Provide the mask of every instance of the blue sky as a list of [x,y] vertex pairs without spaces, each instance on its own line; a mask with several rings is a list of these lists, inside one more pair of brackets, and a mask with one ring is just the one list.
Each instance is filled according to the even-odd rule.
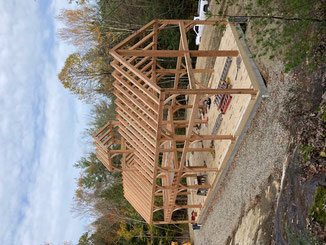
[[76,243],[85,229],[83,222],[71,215],[71,207],[78,171],[71,165],[84,154],[88,146],[82,138],[82,134],[87,122],[89,108],[64,89],[58,80],[57,75],[62,67],[67,56],[74,51],[71,47],[56,39],[55,34],[59,24],[54,18],[62,8],[71,7],[66,0],[49,1],[43,0],[0,0],[0,48],[0,187],[0,215],[1,219],[0,228],[0,245],[27,245],[42,244],[49,242],[58,245],[66,241]]

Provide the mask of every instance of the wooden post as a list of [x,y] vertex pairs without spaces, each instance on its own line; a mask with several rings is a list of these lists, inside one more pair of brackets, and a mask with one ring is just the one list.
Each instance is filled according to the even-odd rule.
[[190,55],[188,45],[186,34],[184,24],[185,23],[181,22],[179,23],[180,35],[180,39],[182,44],[183,50],[183,51],[187,51],[187,53],[184,53],[185,60],[186,64],[187,71],[189,82],[190,87],[191,89],[195,89],[196,87],[195,83],[196,84],[192,64]]
[[196,172],[217,172],[219,171],[218,168],[210,168],[202,166],[193,166],[191,167],[184,167],[184,170],[183,171],[187,173]]
[[[182,196],[186,195],[190,195],[192,193],[190,192],[180,192],[176,195]],[[155,193],[155,196],[163,196],[163,193]]]
[[182,177],[183,178],[193,178],[197,177],[197,174],[193,174],[186,173],[182,174],[181,178]]
[[[211,152],[216,150],[213,148],[189,148],[188,147],[187,152]],[[182,152],[183,150],[183,148],[178,148],[174,149],[170,148],[160,148],[160,152],[174,152],[176,150],[178,152]]]
[[161,91],[163,91],[167,94],[190,95],[192,94],[197,95],[210,94],[214,95],[219,94],[248,94],[255,95],[257,94],[257,90],[251,89],[241,89],[235,88],[237,89],[165,89]]
[[[153,60],[152,69],[152,80],[155,85],[157,82],[156,68],[157,64],[157,58],[153,56],[152,57],[152,62]],[[157,50],[157,46],[158,32],[158,25],[155,23],[153,27],[154,31],[153,42],[154,44],[152,50]]]
[[[162,74],[178,74],[187,73],[187,70],[185,69],[157,69],[156,72]],[[213,73],[214,71],[214,69],[193,69],[193,73]]]
[[200,208],[203,206],[200,204],[193,204],[191,205],[177,205],[176,204],[175,209],[180,209],[195,208]]
[[[180,124],[184,125],[184,124],[188,125],[189,123],[189,121],[187,120],[174,120],[174,124],[178,125]],[[205,120],[195,119],[194,122],[194,124],[207,124],[207,121]],[[162,125],[165,125],[170,122],[168,121],[164,121],[166,120],[162,121]]]
[[120,49],[113,51],[109,51],[111,55],[114,55],[114,52],[121,56],[136,56],[143,57],[147,56],[156,57],[182,57],[188,54],[192,57],[236,57],[240,54],[238,50],[208,50],[210,51],[204,50],[151,50],[124,50]]
[[[185,136],[187,135],[174,135],[172,140],[174,141],[178,141],[180,142],[188,140],[188,141],[203,140],[235,140],[235,137],[231,135],[193,135],[190,137]],[[165,138],[161,138],[160,141],[162,143],[166,141],[166,140],[170,140],[172,139]],[[192,148],[187,148],[186,151],[190,151],[188,150]]]
[[153,224],[161,225],[164,224],[184,224],[191,223],[195,223],[198,221],[192,220],[182,220],[176,221],[173,220],[169,221],[153,221]]
[[185,23],[186,24],[194,24],[209,25],[213,25],[217,23],[219,24],[217,25],[224,25],[228,24],[228,21],[226,19],[217,21],[215,20],[184,20],[166,19],[158,19],[157,22],[158,24],[162,24],[177,25],[181,22]]

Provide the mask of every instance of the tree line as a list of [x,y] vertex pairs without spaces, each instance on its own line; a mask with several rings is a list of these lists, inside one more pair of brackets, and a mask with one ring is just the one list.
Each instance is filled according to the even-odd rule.
[[[91,136],[109,120],[116,120],[116,115],[112,85],[114,78],[110,75],[113,70],[110,64],[113,58],[107,54],[110,49],[132,33],[140,28],[154,18],[183,19],[190,19],[196,9],[196,2],[185,0],[101,0],[90,2],[86,0],[76,0],[78,7],[74,9],[63,9],[57,17],[65,26],[58,31],[59,38],[75,46],[77,51],[69,55],[58,77],[62,85],[86,103],[92,104],[91,115],[91,120],[86,131],[87,137]],[[137,244],[168,244],[173,240],[189,240],[187,225],[148,225],[123,196],[122,177],[119,172],[109,172],[97,158],[95,152],[89,152],[73,165],[80,170],[80,175],[77,181],[72,211],[77,217],[89,217],[92,221],[87,232],[80,237],[78,245]],[[175,38],[177,29],[168,29],[162,36],[160,42],[160,49],[178,48],[179,40]],[[169,83],[172,79],[168,77],[161,83]]]

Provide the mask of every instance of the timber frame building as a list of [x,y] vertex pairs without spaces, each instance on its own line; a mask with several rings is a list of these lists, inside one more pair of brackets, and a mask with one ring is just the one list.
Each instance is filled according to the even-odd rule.
[[[212,73],[213,69],[196,69],[192,66],[194,57],[235,57],[239,55],[239,50],[188,50],[187,32],[197,24],[212,25],[217,21],[171,20],[153,20],[138,31],[114,47],[110,52],[114,59],[111,64],[115,70],[112,74],[115,79],[114,86],[115,102],[118,114],[117,121],[110,121],[94,135],[97,157],[110,171],[122,171],[124,193],[125,197],[144,219],[149,224],[194,223],[198,221],[175,215],[177,210],[184,209],[203,208],[202,204],[198,203],[190,204],[178,201],[178,198],[188,196],[191,191],[203,188],[211,190],[212,186],[208,184],[187,185],[186,179],[207,172],[218,172],[218,168],[210,168],[206,166],[189,166],[186,162],[186,155],[191,152],[209,152],[215,149],[194,147],[195,142],[208,140],[218,140],[227,141],[234,145],[237,139],[237,135],[200,135],[194,131],[195,125],[208,123],[199,117],[199,111],[205,99],[215,94],[242,94],[251,95],[254,101],[260,91],[257,85],[252,88],[220,89],[210,89],[195,79],[195,73]],[[158,50],[159,33],[166,28],[179,28],[180,42],[178,50]],[[160,59],[170,57],[175,59],[177,65],[174,69],[166,68]],[[173,76],[173,85],[168,88],[159,87],[160,81],[166,76]],[[177,111],[186,109],[188,114],[187,119],[178,119],[174,116]],[[183,77],[187,77],[189,82],[188,89],[180,88],[179,80]],[[177,98],[192,96],[190,104],[182,103]],[[218,25],[232,25],[223,19]]]

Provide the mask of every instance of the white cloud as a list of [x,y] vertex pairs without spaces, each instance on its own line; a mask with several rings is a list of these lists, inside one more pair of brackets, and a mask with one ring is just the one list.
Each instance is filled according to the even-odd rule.
[[[75,187],[73,178],[78,175],[72,164],[81,157],[82,150],[79,141],[82,129],[85,125],[86,114],[88,109],[65,91],[57,79],[57,74],[71,49],[63,44],[51,39],[54,33],[51,29],[51,22],[58,9],[67,5],[66,0],[52,2],[51,8],[43,9],[35,1],[12,1],[0,0],[1,7],[0,12],[2,23],[0,27],[0,44],[2,48],[0,52],[0,157],[0,197],[1,201],[0,210],[1,223],[0,230],[0,244],[10,245],[15,244],[41,244],[47,241],[57,244],[61,244],[65,241],[77,241],[83,230],[80,220],[73,219],[70,210],[73,192]],[[52,48],[50,52],[44,47],[50,43]]]

